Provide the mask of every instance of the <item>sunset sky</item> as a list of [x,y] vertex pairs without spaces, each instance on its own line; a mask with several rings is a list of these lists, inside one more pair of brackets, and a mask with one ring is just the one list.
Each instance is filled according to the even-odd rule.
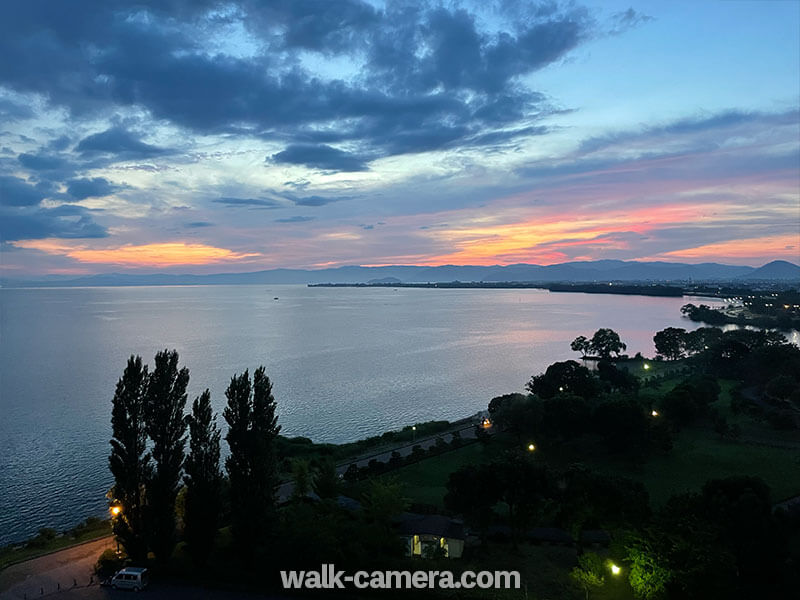
[[387,2],[289,0],[216,2],[204,0],[80,1],[5,0],[0,10],[0,237],[3,275],[10,277],[111,272],[234,272],[282,267],[315,268],[353,264],[548,264],[575,260],[632,259],[760,265],[774,259],[800,261],[800,1],[647,2]]

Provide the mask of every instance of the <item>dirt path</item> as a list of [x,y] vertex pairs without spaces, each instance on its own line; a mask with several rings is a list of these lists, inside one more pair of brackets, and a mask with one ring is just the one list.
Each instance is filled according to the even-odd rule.
[[93,569],[98,557],[105,549],[115,547],[112,536],[104,538],[62,550],[37,558],[13,565],[0,572],[0,600],[33,598],[52,593],[61,590],[72,588],[76,582],[78,586],[87,586],[94,574]]

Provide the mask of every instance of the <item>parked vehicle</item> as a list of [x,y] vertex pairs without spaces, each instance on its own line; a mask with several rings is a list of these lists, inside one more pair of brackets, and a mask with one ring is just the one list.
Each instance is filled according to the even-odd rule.
[[149,580],[149,573],[147,568],[135,567],[125,567],[117,572],[110,580],[110,584],[113,589],[131,589],[137,592],[147,587]]

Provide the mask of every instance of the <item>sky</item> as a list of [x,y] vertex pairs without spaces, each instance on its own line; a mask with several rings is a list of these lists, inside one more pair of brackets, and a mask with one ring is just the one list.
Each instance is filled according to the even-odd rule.
[[126,272],[241,272],[275,268],[321,268],[345,265],[542,264],[605,259],[760,265],[778,258],[800,263],[800,1],[542,2],[522,1],[458,2],[331,0],[203,0],[79,1],[5,0],[0,9],[0,259],[5,277]]

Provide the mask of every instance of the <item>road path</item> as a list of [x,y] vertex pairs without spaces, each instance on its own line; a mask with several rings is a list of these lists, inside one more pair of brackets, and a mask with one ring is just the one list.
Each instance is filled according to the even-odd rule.
[[72,588],[76,582],[78,586],[88,586],[94,574],[94,566],[100,554],[106,549],[115,547],[114,539],[110,536],[75,546],[11,566],[0,572],[0,600],[30,599],[57,592]]
[[[404,458],[412,454],[414,446],[419,445],[423,450],[427,450],[436,444],[436,439],[441,437],[443,441],[448,443],[452,441],[454,432],[458,431],[463,440],[469,440],[475,437],[475,427],[473,423],[461,423],[457,428],[413,441],[410,443],[406,442],[402,445],[386,449],[376,454],[361,457],[343,463],[337,466],[336,471],[338,475],[343,475],[352,463],[360,468],[367,466],[372,459],[382,463],[388,463],[393,452],[397,452]],[[293,482],[286,482],[279,486],[277,492],[278,502],[285,502],[291,497],[294,486]]]

